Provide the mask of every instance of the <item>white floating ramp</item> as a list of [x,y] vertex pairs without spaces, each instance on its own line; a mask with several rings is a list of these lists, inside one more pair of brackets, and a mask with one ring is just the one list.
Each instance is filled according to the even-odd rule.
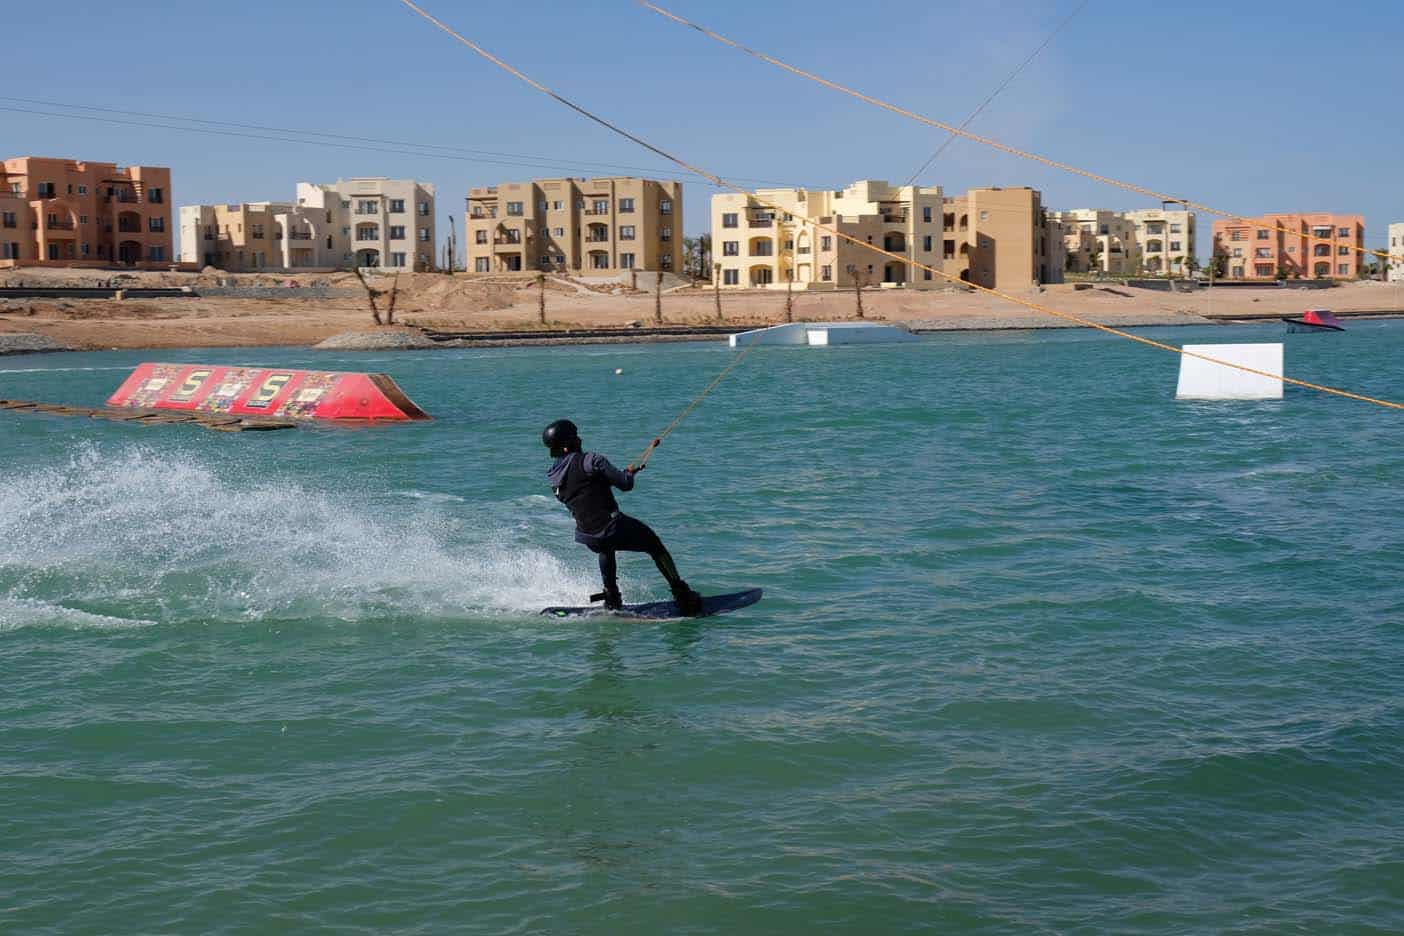
[[819,346],[856,344],[893,343],[916,341],[922,340],[907,330],[890,325],[862,322],[819,323],[802,322],[785,324],[731,335],[729,341],[731,347],[759,345]]
[[1282,375],[1284,364],[1283,343],[1259,343],[1255,344],[1228,344],[1184,345],[1181,360],[1176,398],[1200,400],[1244,400],[1283,399],[1283,381],[1190,356],[1195,353],[1223,362],[1240,365],[1271,374]]

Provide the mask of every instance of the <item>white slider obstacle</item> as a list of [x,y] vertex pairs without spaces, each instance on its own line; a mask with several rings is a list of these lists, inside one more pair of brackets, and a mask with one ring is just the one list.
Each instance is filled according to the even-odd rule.
[[1283,343],[1259,343],[1255,344],[1224,344],[1184,345],[1181,358],[1176,398],[1196,400],[1248,400],[1283,399],[1283,381],[1191,356],[1197,354],[1220,361],[1252,368],[1269,374],[1282,375],[1284,364]]
[[820,346],[889,343],[920,341],[919,337],[904,329],[885,324],[861,322],[821,323],[803,322],[786,324],[734,334],[729,337],[729,343],[732,348],[759,345],[796,346]]

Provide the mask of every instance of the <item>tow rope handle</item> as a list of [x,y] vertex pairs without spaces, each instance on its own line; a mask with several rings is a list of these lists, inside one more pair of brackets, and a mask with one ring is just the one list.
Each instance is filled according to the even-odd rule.
[[636,464],[630,464],[626,470],[635,473],[644,469],[653,453],[662,443],[662,438],[658,437],[653,440]]

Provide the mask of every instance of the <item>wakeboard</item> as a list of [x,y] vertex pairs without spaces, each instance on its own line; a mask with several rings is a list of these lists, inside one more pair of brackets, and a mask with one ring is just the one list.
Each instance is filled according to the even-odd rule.
[[[660,620],[681,619],[688,616],[681,614],[675,601],[669,600],[625,605],[617,610],[609,610],[598,604],[580,607],[549,607],[540,611],[542,615],[564,618],[591,616],[604,616],[648,620]],[[702,602],[702,611],[696,618],[731,612],[757,603],[762,598],[763,590],[758,588],[721,595],[703,597]]]

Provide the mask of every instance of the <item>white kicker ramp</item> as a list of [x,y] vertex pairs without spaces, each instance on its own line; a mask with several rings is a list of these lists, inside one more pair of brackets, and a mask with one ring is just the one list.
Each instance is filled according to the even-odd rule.
[[[1203,400],[1244,400],[1281,399],[1283,395],[1283,380],[1262,376],[1184,354],[1181,360],[1176,398]],[[1284,374],[1284,346],[1280,343],[1183,345],[1184,351],[1278,375]]]
[[758,345],[819,346],[850,344],[894,343],[922,340],[904,329],[882,324],[862,322],[818,323],[803,322],[785,324],[731,335],[729,341],[731,348]]

